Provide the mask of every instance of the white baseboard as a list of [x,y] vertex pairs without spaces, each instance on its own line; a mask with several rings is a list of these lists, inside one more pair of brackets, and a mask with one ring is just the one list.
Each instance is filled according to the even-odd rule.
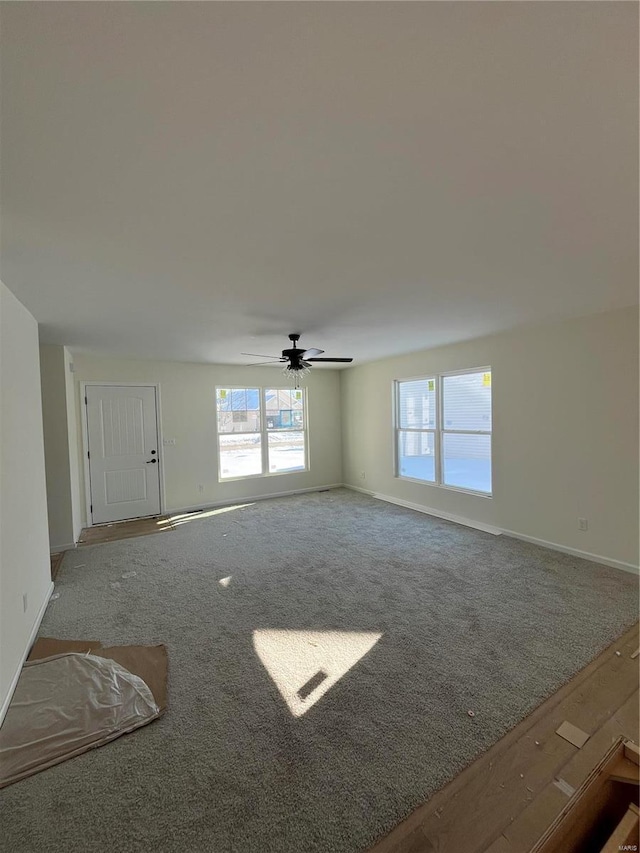
[[210,509],[217,507],[241,504],[274,498],[283,497],[300,494],[324,491],[332,489],[340,488],[344,485],[340,483],[330,484],[280,492],[256,496],[239,497],[234,499],[228,499],[204,504],[200,504],[175,508],[166,508],[163,514],[168,515],[186,512],[192,512]]
[[344,487],[385,501],[477,529],[496,535],[504,535],[560,552],[635,574],[640,574],[640,568],[636,565],[584,551],[509,530],[498,528],[466,518],[457,516],[427,507],[378,493],[345,483]]
[[379,493],[369,491],[353,486],[346,486],[346,487],[363,493],[368,494],[377,499],[407,508],[416,511],[479,530],[494,535],[499,535],[503,532],[498,528],[485,523],[464,517],[459,516],[436,509]]
[[502,530],[504,535],[534,544],[543,547],[611,567],[635,574],[640,574],[640,567],[632,564],[562,545],[508,530]]
[[358,492],[372,497],[376,495],[373,491],[369,490],[349,484],[343,484],[344,488]]
[[8,691],[0,707],[0,724],[1,726],[7,712],[24,664],[37,636],[38,631],[51,596],[54,590],[54,583],[51,582],[35,620],[27,643],[20,662],[10,683]]
[[61,552],[74,549],[77,547],[77,543],[67,543],[69,544],[64,544],[57,546],[50,546],[50,555],[61,553]]

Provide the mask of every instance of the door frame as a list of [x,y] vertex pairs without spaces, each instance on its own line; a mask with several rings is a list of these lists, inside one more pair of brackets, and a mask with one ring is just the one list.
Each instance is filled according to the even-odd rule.
[[80,399],[80,405],[83,413],[81,417],[82,435],[82,456],[84,476],[85,496],[85,508],[87,527],[100,526],[98,523],[94,523],[91,508],[91,492],[88,429],[87,406],[85,402],[87,387],[94,386],[129,387],[149,387],[154,388],[156,401],[156,427],[158,451],[160,515],[165,513],[165,485],[162,428],[160,383],[143,382],[135,382],[99,381],[79,381]]

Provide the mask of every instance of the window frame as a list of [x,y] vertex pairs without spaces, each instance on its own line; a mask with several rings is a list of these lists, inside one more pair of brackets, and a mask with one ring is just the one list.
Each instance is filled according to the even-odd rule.
[[[461,430],[449,429],[444,426],[444,378],[451,376],[490,373],[493,380],[493,372],[491,366],[483,366],[402,378],[393,380],[393,393],[394,397],[393,416],[394,450],[393,458],[394,466],[394,477],[401,480],[491,499],[493,495],[493,387],[491,385],[491,430]],[[443,483],[443,461],[442,457],[444,442],[443,437],[447,434],[488,435],[490,440],[491,492],[486,492]],[[400,387],[402,383],[435,380],[436,406],[435,428],[415,429],[400,427]],[[401,474],[399,467],[399,436],[401,432],[434,433],[434,466],[435,480],[426,480]]]
[[[309,465],[308,388],[293,389],[289,386],[264,386],[216,385],[214,398],[217,457],[216,461],[218,483],[224,483],[304,473],[310,470]],[[221,432],[219,428],[217,403],[219,390],[238,391],[259,391],[260,412],[260,430],[244,431],[235,434],[260,435],[261,457],[262,472],[257,474],[250,474],[231,477],[222,477],[221,472],[220,445],[220,436],[234,434]],[[276,428],[269,429],[267,425],[266,390],[273,391],[301,391],[303,395],[303,426],[280,429]],[[271,472],[269,468],[269,454],[268,435],[278,433],[302,432],[304,437],[304,468],[297,468]]]
[[[439,480],[439,454],[438,421],[439,407],[438,403],[439,387],[437,374],[429,375],[394,380],[394,471],[397,478],[429,485],[437,485]],[[431,380],[435,381],[436,404],[435,427],[419,428],[408,428],[400,426],[400,384],[419,381],[427,382]],[[401,432],[410,432],[420,434],[434,434],[434,466],[435,480],[423,480],[399,474],[399,437]]]

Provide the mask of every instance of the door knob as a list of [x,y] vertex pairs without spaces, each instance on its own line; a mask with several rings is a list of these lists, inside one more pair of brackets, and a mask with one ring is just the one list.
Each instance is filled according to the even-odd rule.
[[157,460],[155,458],[151,460],[149,460],[145,463],[147,464],[155,464]]

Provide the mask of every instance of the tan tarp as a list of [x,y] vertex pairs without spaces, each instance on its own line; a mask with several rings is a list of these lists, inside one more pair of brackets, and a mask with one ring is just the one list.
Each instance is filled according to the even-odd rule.
[[101,643],[97,641],[73,640],[61,640],[53,638],[38,638],[34,644],[27,659],[29,661],[66,653],[74,652],[79,653],[95,653],[97,649],[101,647]]

